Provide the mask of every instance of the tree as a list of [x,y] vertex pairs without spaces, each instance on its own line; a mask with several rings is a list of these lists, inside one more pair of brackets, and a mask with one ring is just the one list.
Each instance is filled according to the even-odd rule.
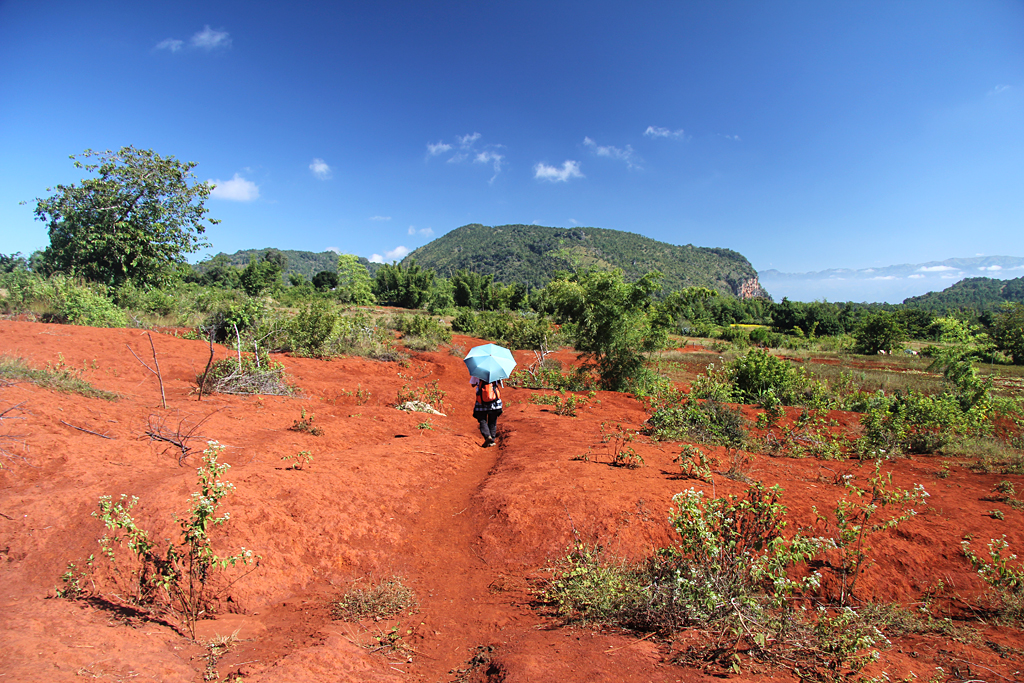
[[1006,303],[1002,311],[995,316],[993,331],[993,336],[1000,350],[1010,354],[1014,364],[1024,364],[1024,303]]
[[373,305],[376,301],[373,291],[373,281],[365,265],[359,262],[356,256],[349,254],[339,254],[338,259],[337,288],[339,299],[357,305]]
[[373,284],[373,292],[380,304],[411,309],[421,308],[427,302],[435,276],[434,270],[421,268],[413,259],[406,267],[396,263],[382,265],[377,272]]
[[642,377],[648,354],[665,346],[674,317],[671,307],[654,305],[652,295],[659,290],[661,274],[656,271],[647,274],[634,283],[626,283],[620,270],[609,271],[591,270],[561,277],[548,284],[548,300],[560,321],[566,325],[576,349],[597,369],[604,387],[611,390],[626,390]]
[[263,254],[262,258],[258,261],[254,256],[239,277],[240,285],[247,294],[254,297],[280,284],[282,268],[279,260],[273,258],[271,253],[278,250],[271,250]]
[[864,354],[875,354],[883,350],[889,352],[903,348],[903,343],[907,338],[907,332],[900,323],[895,313],[887,311],[878,311],[865,319],[862,325],[854,334],[857,352]]
[[[191,170],[197,165],[193,162],[180,162],[174,156],[162,157],[151,150],[140,150],[128,145],[117,151],[96,152],[89,150],[78,156],[86,160],[95,158],[99,163],[84,163],[72,154],[74,165],[99,176],[83,179],[80,185],[57,185],[53,196],[38,199],[34,215],[49,226],[50,245],[44,252],[44,267],[47,272],[60,271],[110,285],[119,285],[129,281],[142,285],[159,285],[172,277],[177,265],[185,263],[185,255],[210,245],[203,240],[205,202],[213,188],[207,183],[197,181]],[[213,225],[220,221],[205,219]]]
[[316,289],[320,291],[327,291],[335,289],[338,285],[338,276],[336,272],[324,270],[319,272],[314,275],[311,282]]

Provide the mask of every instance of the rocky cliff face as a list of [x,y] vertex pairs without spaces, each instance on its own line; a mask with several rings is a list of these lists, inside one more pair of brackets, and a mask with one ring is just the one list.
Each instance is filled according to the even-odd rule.
[[741,299],[765,298],[771,300],[771,297],[765,289],[760,284],[757,276],[743,281],[740,285],[739,289],[736,294]]

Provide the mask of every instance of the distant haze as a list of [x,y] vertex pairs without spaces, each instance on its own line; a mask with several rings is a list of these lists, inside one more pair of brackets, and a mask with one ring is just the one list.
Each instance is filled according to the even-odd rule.
[[915,264],[906,264],[864,269],[834,269],[803,273],[785,273],[772,269],[758,272],[760,283],[777,302],[785,298],[795,301],[816,301],[814,300],[900,303],[906,298],[944,289],[965,278],[982,277],[1008,279],[1024,276],[1024,258],[1007,256],[983,256],[970,258],[958,258]]

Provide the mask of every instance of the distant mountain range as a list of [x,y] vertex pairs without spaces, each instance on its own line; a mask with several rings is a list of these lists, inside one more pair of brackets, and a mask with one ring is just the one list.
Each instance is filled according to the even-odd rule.
[[785,297],[795,301],[812,301],[817,300],[900,303],[905,299],[931,292],[938,292],[963,279],[980,277],[1003,280],[1024,275],[1024,258],[1008,256],[984,256],[968,258],[958,258],[915,264],[905,264],[863,269],[834,269],[803,273],[785,273],[772,269],[760,271],[760,283],[778,301]]

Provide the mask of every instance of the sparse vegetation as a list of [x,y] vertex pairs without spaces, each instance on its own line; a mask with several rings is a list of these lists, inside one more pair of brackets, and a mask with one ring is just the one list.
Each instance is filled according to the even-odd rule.
[[404,611],[414,609],[418,604],[413,590],[406,586],[402,577],[394,576],[376,583],[365,584],[359,583],[355,584],[332,604],[332,614],[335,619],[350,621],[356,621],[364,619],[382,619],[392,617]]
[[81,378],[81,371],[68,366],[60,356],[56,363],[48,363],[44,369],[33,368],[25,359],[6,355],[0,355],[0,378],[16,381],[28,381],[42,388],[60,392],[77,394],[90,398],[100,398],[111,401],[119,399],[117,394],[95,388],[88,382]]

